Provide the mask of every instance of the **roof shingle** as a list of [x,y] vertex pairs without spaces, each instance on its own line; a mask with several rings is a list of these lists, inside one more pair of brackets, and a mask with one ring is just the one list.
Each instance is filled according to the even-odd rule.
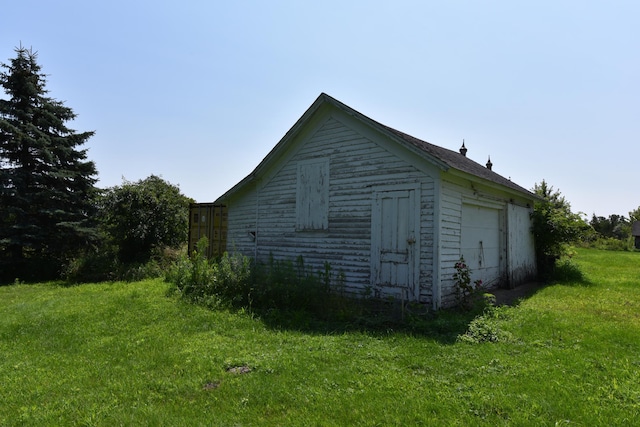
[[531,194],[530,191],[514,183],[510,180],[483,166],[460,153],[429,143],[397,130],[381,124],[385,128],[405,141],[413,145],[446,164],[450,167],[490,181],[510,188],[517,191]]

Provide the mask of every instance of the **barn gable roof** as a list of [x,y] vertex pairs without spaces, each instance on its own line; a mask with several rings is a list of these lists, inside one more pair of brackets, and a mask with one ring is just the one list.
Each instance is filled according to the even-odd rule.
[[277,159],[286,146],[288,141],[292,140],[317,111],[324,106],[329,105],[334,107],[394,140],[444,170],[454,169],[479,178],[490,183],[497,184],[532,198],[538,198],[535,194],[507,179],[486,167],[457,152],[427,142],[382,124],[362,114],[325,93],[321,93],[315,101],[254,170],[253,172],[217,200],[221,201],[242,188],[246,184],[254,180],[273,160]]

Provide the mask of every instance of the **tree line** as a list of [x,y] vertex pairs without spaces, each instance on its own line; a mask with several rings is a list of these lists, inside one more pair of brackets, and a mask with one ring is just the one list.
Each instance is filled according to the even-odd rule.
[[188,207],[190,200],[180,192],[179,188],[153,175],[137,182],[125,182],[120,186],[104,189],[97,188],[97,171],[94,162],[87,159],[87,150],[81,147],[95,134],[91,131],[79,132],[67,126],[76,116],[72,109],[47,94],[46,77],[37,61],[37,53],[21,46],[15,49],[16,55],[8,64],[1,63],[0,83],[6,96],[0,99],[0,281],[56,279],[63,276],[81,278],[90,271],[93,279],[107,279],[150,261],[166,247],[178,248],[187,240]]
[[607,217],[597,216],[594,212],[589,223],[593,229],[597,234],[598,237],[615,239],[625,241],[632,237],[632,226],[634,222],[640,221],[640,206],[636,209],[629,212],[627,218],[623,215],[612,214]]
[[558,259],[570,253],[571,246],[576,245],[611,250],[635,250],[631,233],[632,222],[640,221],[640,207],[630,212],[627,218],[621,215],[611,215],[607,218],[594,215],[588,222],[583,214],[572,212],[570,204],[562,194],[544,181],[535,185],[532,192],[539,196],[539,200],[535,203],[532,215],[538,271],[542,277],[551,275]]
[[[188,207],[191,200],[180,192],[179,188],[154,175],[136,182],[124,181],[122,185],[104,189],[96,188],[97,172],[95,164],[87,158],[87,150],[81,147],[94,135],[93,131],[77,132],[66,125],[76,117],[72,109],[48,95],[45,76],[37,62],[37,53],[21,46],[15,49],[16,55],[8,64],[1,64],[0,82],[7,98],[0,98],[0,282],[62,278],[91,281],[130,278],[151,273],[170,257],[167,253],[184,245],[188,237]],[[578,243],[596,246],[604,241],[607,249],[631,249],[631,223],[640,220],[640,206],[626,217],[612,214],[607,218],[594,215],[588,223],[581,215],[572,212],[570,204],[561,193],[543,180],[531,190],[540,197],[534,206],[532,218],[539,272],[544,276],[550,272],[558,259],[566,253],[569,246]]]

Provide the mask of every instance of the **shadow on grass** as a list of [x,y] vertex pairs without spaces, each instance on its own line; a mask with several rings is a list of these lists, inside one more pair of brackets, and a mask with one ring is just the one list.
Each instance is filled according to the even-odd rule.
[[577,265],[570,260],[565,260],[557,262],[550,283],[574,286],[590,286],[594,284],[586,278],[584,274]]
[[548,286],[553,285],[578,286],[590,286],[594,284],[587,279],[578,266],[570,260],[558,261],[553,269],[548,273],[547,277],[542,277],[539,281],[531,282],[509,289],[498,289],[493,292],[496,298],[496,305],[503,306],[503,305],[516,306],[532,297]]
[[[467,332],[472,321],[483,313],[484,307],[480,305],[470,310],[453,309],[434,311],[418,304],[402,304],[397,301],[361,300],[342,299],[338,298],[329,303],[323,310],[311,312],[300,309],[281,309],[255,312],[267,326],[276,329],[294,330],[309,333],[325,334],[330,333],[361,332],[386,335],[393,333],[401,333],[430,338],[440,343],[449,344],[456,342],[458,336]],[[533,296],[548,285],[587,286],[592,285],[577,265],[568,259],[557,263],[551,276],[542,283],[538,282],[527,286],[510,290],[496,290],[496,305],[518,306],[521,302]]]
[[365,300],[366,301],[348,300],[340,302],[339,306],[332,305],[321,313],[314,313],[309,311],[288,309],[268,310],[254,313],[269,327],[278,330],[291,330],[313,334],[338,334],[356,332],[385,336],[392,334],[403,334],[428,338],[443,344],[454,344],[458,336],[466,332],[471,321],[480,314],[481,310],[472,310],[466,311],[454,309],[433,311],[417,304],[401,304],[397,302]]

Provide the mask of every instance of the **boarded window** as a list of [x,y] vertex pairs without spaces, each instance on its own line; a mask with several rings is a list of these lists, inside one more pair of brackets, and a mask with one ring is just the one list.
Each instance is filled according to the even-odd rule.
[[302,161],[298,163],[297,174],[297,198],[296,202],[297,212],[297,222],[296,226],[297,230],[328,230],[328,224],[329,175],[329,163],[328,159],[316,159],[314,160]]

